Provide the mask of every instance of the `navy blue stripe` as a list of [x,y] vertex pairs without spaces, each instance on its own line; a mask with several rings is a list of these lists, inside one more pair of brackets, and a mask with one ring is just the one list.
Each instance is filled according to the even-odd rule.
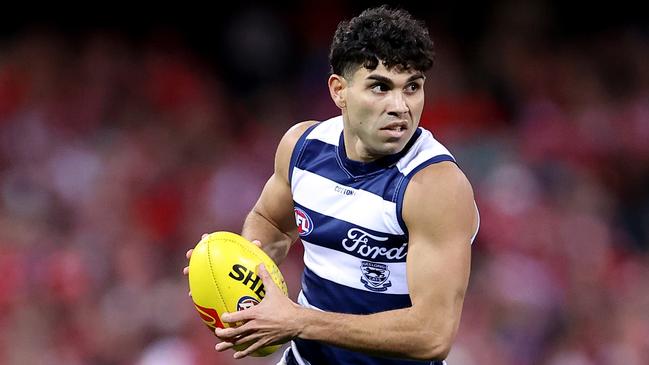
[[[294,202],[296,208],[300,209],[311,218],[312,226],[309,234],[300,234],[301,238],[310,243],[348,254],[358,258],[376,262],[405,262],[407,253],[407,235],[394,235],[369,229],[316,212]],[[385,241],[376,240],[364,234],[364,232],[377,237],[387,237]]]
[[[354,288],[348,287],[320,277],[309,269],[305,267],[302,278],[302,289],[303,293],[310,304],[322,310],[339,313],[360,314],[367,314],[409,307],[412,305],[408,294],[390,294],[370,292]],[[358,275],[358,281],[361,282],[361,269],[359,266]]]
[[341,169],[336,159],[336,146],[324,142],[316,139],[309,139],[306,143],[302,157],[296,166],[301,169],[313,172],[332,180],[345,184],[346,183],[354,180],[351,176]]
[[297,361],[293,352],[292,348],[289,348],[287,352],[285,357],[286,363],[288,365],[299,365]]
[[373,356],[336,347],[313,341],[299,339],[295,339],[294,341],[299,352],[303,359],[308,361],[312,365],[334,365],[332,364],[355,365],[413,365],[417,364],[424,365],[442,365],[442,361],[420,361],[400,359],[388,358]]
[[403,199],[405,194],[406,188],[412,177],[418,172],[424,168],[435,163],[446,161],[455,162],[452,156],[448,155],[438,155],[431,158],[419,165],[408,174],[401,182],[398,187],[396,206],[397,204],[397,218],[400,225],[403,231],[408,235],[408,230],[406,225],[403,219],[402,210],[403,212]]
[[298,168],[305,170],[346,186],[367,191],[377,195],[388,201],[395,201],[395,193],[398,182],[403,176],[395,165],[380,171],[361,177],[353,177],[340,167],[340,163],[336,158],[336,146],[328,144],[318,140],[308,140],[301,158],[297,165]]
[[315,127],[321,124],[316,122],[315,124],[307,128],[303,134],[301,135],[293,149],[291,156],[289,168],[289,172],[287,177],[290,184],[294,166],[296,166],[296,163],[299,163],[302,152],[303,153],[305,142],[307,137]]

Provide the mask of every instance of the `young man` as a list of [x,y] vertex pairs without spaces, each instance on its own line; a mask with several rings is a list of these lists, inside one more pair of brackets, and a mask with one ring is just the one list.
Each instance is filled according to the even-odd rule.
[[299,236],[303,242],[305,267],[298,304],[285,297],[274,284],[263,267],[258,270],[266,287],[266,298],[258,305],[244,311],[222,315],[223,322],[246,322],[237,328],[216,329],[218,351],[226,351],[236,344],[253,342],[246,350],[233,353],[235,358],[241,358],[266,345],[292,341],[281,362],[285,364],[442,364],[450,349],[457,330],[470,270],[470,246],[480,224],[471,187],[449,152],[428,131],[418,127],[424,103],[424,74],[432,65],[432,42],[425,27],[404,11],[382,7],[367,10],[349,22],[342,22],[335,33],[330,56],[332,72],[327,84],[332,98],[343,114],[323,122],[303,122],[290,129],[278,145],[274,171],[254,208],[245,220],[242,235],[257,242],[278,264],[284,260],[291,245]]

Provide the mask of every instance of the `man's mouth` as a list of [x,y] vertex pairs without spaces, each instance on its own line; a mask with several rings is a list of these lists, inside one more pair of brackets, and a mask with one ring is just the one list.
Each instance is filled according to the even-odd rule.
[[408,124],[405,122],[394,122],[385,126],[380,129],[380,134],[388,140],[400,140],[406,136],[408,128]]
[[407,124],[403,122],[394,122],[396,123],[391,123],[380,129],[383,130],[388,130],[392,131],[399,132],[403,131],[407,129]]

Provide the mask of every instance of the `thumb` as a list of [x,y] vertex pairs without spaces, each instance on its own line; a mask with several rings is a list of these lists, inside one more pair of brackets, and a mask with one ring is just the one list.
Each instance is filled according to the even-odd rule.
[[263,283],[265,288],[266,293],[268,294],[269,292],[279,290],[276,283],[272,280],[272,278],[265,265],[263,263],[258,265],[258,276],[261,277]]

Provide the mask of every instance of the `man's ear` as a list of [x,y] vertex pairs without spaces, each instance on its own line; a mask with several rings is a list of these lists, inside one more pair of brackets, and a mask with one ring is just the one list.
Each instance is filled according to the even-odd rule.
[[331,97],[334,102],[340,109],[344,109],[346,106],[346,98],[347,80],[343,77],[336,74],[331,74],[328,80],[328,85]]

